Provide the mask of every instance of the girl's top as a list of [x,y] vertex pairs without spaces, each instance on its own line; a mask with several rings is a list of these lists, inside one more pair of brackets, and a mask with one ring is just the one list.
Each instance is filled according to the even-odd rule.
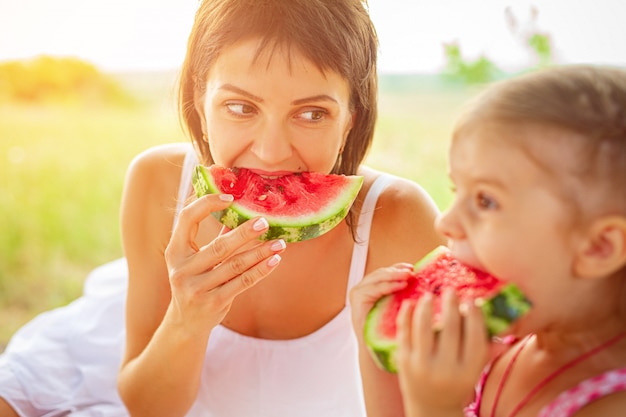
[[[95,269],[87,278],[83,296],[69,305],[42,314],[16,332],[0,361],[0,396],[7,400],[21,416],[52,416],[127,417],[127,413],[117,393],[116,380],[125,340],[124,315],[127,275],[126,260],[120,259]],[[358,364],[356,339],[351,326],[350,311],[346,295],[346,306],[333,319],[316,331],[303,337],[287,340],[266,340],[241,335],[223,326],[218,326],[212,331],[207,350],[198,397],[187,416],[192,417],[264,416],[269,417],[318,416],[365,417],[365,411]],[[378,197],[393,177],[381,174],[369,190],[361,210],[348,280],[347,291],[361,279],[364,273],[371,222]],[[179,210],[189,195],[192,169],[198,161],[191,149],[185,160],[179,194]]]
[[[586,405],[609,394],[622,391],[626,391],[626,366],[625,368],[610,370],[598,375],[585,380],[579,383],[573,387],[563,392],[554,399],[541,410],[537,417],[568,417],[572,416],[579,410]],[[479,413],[483,391],[493,363],[498,359],[496,358],[484,370],[476,387],[474,401],[465,410],[465,417],[479,417]]]

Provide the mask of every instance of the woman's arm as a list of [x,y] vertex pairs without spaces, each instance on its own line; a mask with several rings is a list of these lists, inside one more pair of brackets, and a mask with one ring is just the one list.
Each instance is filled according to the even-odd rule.
[[[132,416],[169,417],[183,416],[193,404],[198,392],[206,348],[212,328],[217,325],[228,311],[234,297],[266,276],[276,265],[268,261],[277,253],[270,248],[271,242],[258,243],[257,238],[265,230],[252,227],[256,219],[232,231],[217,236],[205,246],[198,248],[194,244],[199,225],[210,213],[227,207],[230,203],[215,195],[203,197],[187,205],[179,214],[179,219],[173,234],[171,230],[183,156],[180,151],[172,148],[159,148],[143,154],[133,161],[127,176],[121,212],[122,237],[129,268],[129,279],[127,305],[127,336],[126,349],[118,380],[119,393]],[[234,253],[248,243],[247,249]]]
[[403,416],[403,409],[397,375],[381,370],[372,359],[364,343],[362,335],[365,316],[375,301],[383,295],[402,288],[412,265],[437,246],[445,244],[445,239],[435,231],[434,222],[439,212],[431,198],[416,184],[410,181],[398,178],[383,192],[378,201],[371,231],[366,276],[363,281],[351,291],[351,301],[354,325],[359,345],[359,359],[361,370],[368,417]]

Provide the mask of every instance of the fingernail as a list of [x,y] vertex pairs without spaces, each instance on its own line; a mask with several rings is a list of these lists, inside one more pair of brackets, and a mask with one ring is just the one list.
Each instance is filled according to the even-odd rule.
[[286,245],[283,239],[279,239],[279,240],[273,242],[270,247],[273,251],[280,251],[286,248]]
[[464,302],[459,305],[459,313],[463,316],[467,316],[469,313],[470,308],[469,304],[468,304]]
[[220,200],[227,202],[231,202],[234,200],[234,196],[230,194],[220,194],[219,197]]
[[275,266],[276,265],[281,261],[281,257],[277,254],[275,254],[267,261],[267,265],[271,267]]
[[258,218],[253,225],[253,229],[256,231],[261,231],[266,229],[270,226],[265,218]]

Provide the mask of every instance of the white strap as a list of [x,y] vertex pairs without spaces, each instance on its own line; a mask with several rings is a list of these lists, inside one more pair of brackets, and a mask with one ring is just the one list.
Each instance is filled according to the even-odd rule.
[[[370,234],[372,221],[378,198],[385,188],[393,181],[394,177],[389,174],[383,173],[377,177],[368,192],[363,203],[359,217],[356,233],[356,241],[354,245],[348,281],[348,287],[347,296],[352,287],[358,283],[363,277],[366,265]],[[350,304],[347,298],[346,305]]]
[[178,196],[176,204],[176,209],[174,218],[173,227],[175,226],[178,220],[178,216],[180,211],[184,206],[192,190],[192,182],[191,182],[193,171],[198,162],[197,156],[193,147],[190,147],[189,151],[186,153],[182,169],[178,192]]

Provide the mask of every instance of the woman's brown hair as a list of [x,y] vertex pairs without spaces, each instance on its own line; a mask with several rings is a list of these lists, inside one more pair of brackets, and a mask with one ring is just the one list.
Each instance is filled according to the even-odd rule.
[[199,115],[194,104],[199,95],[203,95],[208,73],[222,49],[238,41],[257,36],[261,41],[258,53],[265,48],[275,48],[285,46],[291,51],[293,47],[322,70],[334,71],[346,79],[350,87],[352,109],[355,113],[354,123],[332,173],[353,175],[365,157],[372,141],[377,114],[377,78],[376,65],[378,42],[376,32],[366,9],[366,2],[359,0],[203,0],[199,6],[188,42],[187,53],[181,72],[179,96],[179,104],[182,120],[196,147],[204,164],[212,164],[213,160],[207,143],[204,139]]

